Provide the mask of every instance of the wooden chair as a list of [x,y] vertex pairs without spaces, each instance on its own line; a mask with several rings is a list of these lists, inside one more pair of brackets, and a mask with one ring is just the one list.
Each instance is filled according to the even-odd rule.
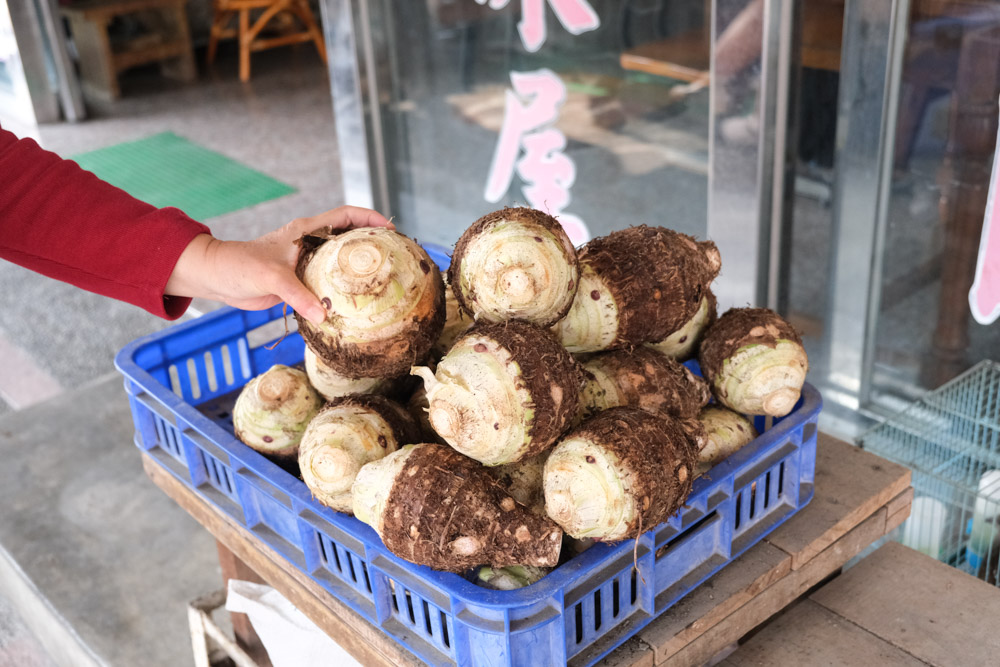
[[[239,77],[242,82],[250,79],[250,52],[291,44],[313,41],[321,58],[326,64],[326,55],[323,37],[307,0],[214,0],[214,17],[210,32],[206,61],[210,65],[214,60],[219,39],[238,38],[240,53]],[[260,36],[272,21],[277,29],[274,36]],[[238,17],[237,27],[228,27],[234,15]],[[303,29],[298,29],[293,22],[296,17],[302,25]]]

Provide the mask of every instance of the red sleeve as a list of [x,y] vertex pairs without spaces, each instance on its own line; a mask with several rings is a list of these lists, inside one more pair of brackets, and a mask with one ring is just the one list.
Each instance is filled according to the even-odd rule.
[[31,139],[19,139],[13,134],[0,128],[0,257],[40,273],[87,290],[139,306],[160,317],[175,319],[187,309],[191,299],[164,295],[165,285],[181,253],[196,235],[209,232],[208,227],[195,221],[175,207],[159,209],[137,199],[82,169],[74,162],[44,150]]

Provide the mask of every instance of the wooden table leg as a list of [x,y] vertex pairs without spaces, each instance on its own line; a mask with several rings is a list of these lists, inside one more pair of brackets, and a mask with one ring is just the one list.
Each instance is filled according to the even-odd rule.
[[[242,648],[262,667],[270,667],[271,663],[265,648],[246,614],[231,611],[230,615],[237,644]],[[243,580],[261,584],[267,584],[260,576],[235,555],[221,542],[217,540],[217,552],[225,587],[228,589],[229,579]]]

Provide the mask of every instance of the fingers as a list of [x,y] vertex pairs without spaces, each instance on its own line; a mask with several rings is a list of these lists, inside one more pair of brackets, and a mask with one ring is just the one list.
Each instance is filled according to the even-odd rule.
[[297,237],[312,232],[321,228],[330,227],[336,229],[343,229],[355,227],[382,227],[394,229],[394,225],[381,214],[376,211],[366,208],[351,206],[342,206],[317,215],[305,218],[298,218],[286,225]]
[[305,287],[291,272],[284,273],[279,282],[275,286],[275,293],[293,309],[312,323],[318,325],[326,319],[326,310],[314,294]]

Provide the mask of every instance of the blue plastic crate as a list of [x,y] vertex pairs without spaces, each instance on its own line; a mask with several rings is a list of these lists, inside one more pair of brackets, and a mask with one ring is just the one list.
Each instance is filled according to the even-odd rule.
[[[304,344],[295,332],[271,350],[269,345],[284,334],[281,306],[265,311],[249,312],[226,308],[132,342],[117,355],[136,426],[135,443],[172,474],[246,528],[347,605],[426,662],[435,665],[592,665],[778,526],[812,499],[817,427],[822,398],[808,383],[794,412],[767,427],[761,417],[755,421],[761,436],[697,480],[685,507],[667,522],[641,535],[636,549],[631,539],[615,545],[597,544],[559,567],[536,584],[516,591],[493,591],[476,586],[460,576],[414,565],[391,554],[371,527],[316,502],[303,482],[235,439],[230,411],[243,384],[275,363],[296,364],[303,360]],[[447,264],[447,255],[437,250],[431,255],[440,264]]]

